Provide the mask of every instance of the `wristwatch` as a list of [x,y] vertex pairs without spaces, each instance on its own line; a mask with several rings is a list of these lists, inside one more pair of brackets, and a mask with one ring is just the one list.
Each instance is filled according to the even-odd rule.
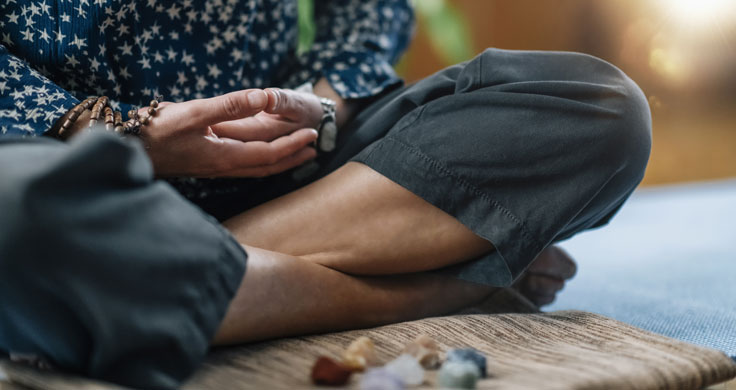
[[[320,97],[320,102],[323,112],[323,114],[317,129],[318,133],[317,146],[318,150],[322,152],[332,152],[336,146],[337,137],[336,114],[336,102],[330,98]],[[294,89],[296,91],[314,94],[312,84],[308,82]]]
[[320,101],[323,111],[323,115],[318,129],[317,130],[319,135],[317,141],[319,149],[324,152],[330,152],[334,150],[336,146],[337,137],[336,114],[336,102],[328,98],[321,97]]

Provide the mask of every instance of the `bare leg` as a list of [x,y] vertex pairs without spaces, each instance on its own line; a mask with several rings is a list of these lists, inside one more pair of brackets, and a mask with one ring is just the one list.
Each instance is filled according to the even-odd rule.
[[469,260],[493,250],[492,244],[474,233],[451,216],[364,165],[351,162],[321,180],[292,193],[248,211],[226,222],[225,225],[241,243],[256,247],[296,256],[347,273],[358,275],[383,275],[426,271]]
[[[476,235],[451,216],[362,164],[350,163],[332,174],[304,188],[239,215],[225,223],[240,242],[246,244],[250,258],[247,274],[215,341],[219,343],[250,341],[282,336],[370,326],[450,313],[476,303],[489,295],[495,288],[465,282],[441,275],[419,273],[472,259],[493,249],[492,244]],[[549,247],[529,270],[537,272],[525,279],[521,290],[532,298],[542,293],[539,303],[546,303],[572,274],[558,256],[550,256],[560,251]]]
[[493,249],[491,244],[478,236],[447,214],[362,164],[350,163],[320,181],[233,218],[224,224],[246,248],[249,255],[248,271],[214,342],[219,343],[242,342],[291,335],[370,326],[450,313],[476,303],[489,295],[494,288],[461,281],[447,276],[419,273],[474,258]]
[[447,314],[481,301],[496,289],[460,281],[451,277],[434,274],[418,274],[389,277],[354,277],[312,262],[286,255],[246,246],[249,255],[247,272],[213,342],[220,345],[261,340],[292,335],[368,327],[437,315]]

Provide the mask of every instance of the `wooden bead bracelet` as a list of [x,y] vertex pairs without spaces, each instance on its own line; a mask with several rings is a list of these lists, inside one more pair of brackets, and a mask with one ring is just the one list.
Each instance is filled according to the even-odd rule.
[[69,136],[67,133],[81,115],[87,110],[91,110],[91,116],[88,127],[89,128],[96,126],[101,119],[104,120],[106,130],[128,135],[140,135],[141,128],[149,123],[155,114],[159,106],[159,101],[164,98],[159,96],[152,100],[143,116],[139,115],[138,110],[133,109],[128,112],[128,120],[123,123],[121,111],[114,111],[109,104],[109,98],[105,96],[100,97],[89,97],[71,109],[69,115],[60,128],[58,132],[58,137],[63,139]]

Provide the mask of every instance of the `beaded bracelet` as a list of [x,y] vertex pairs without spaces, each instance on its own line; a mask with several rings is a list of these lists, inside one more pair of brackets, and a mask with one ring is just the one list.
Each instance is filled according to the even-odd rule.
[[61,126],[57,136],[63,139],[68,137],[65,135],[85,110],[91,110],[91,116],[88,127],[89,128],[95,127],[102,117],[103,118],[106,130],[122,134],[139,136],[141,132],[141,128],[149,123],[159,107],[159,102],[163,97],[159,96],[152,100],[144,116],[140,116],[137,109],[133,109],[128,112],[129,119],[123,123],[121,112],[113,110],[109,103],[109,98],[105,96],[99,97],[90,97],[81,102],[70,110],[70,114]]

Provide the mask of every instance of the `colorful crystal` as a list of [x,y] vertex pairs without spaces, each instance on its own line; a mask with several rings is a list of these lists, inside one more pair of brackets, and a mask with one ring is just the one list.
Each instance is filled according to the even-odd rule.
[[353,341],[344,352],[342,363],[346,366],[356,371],[362,371],[369,366],[376,365],[377,361],[375,346],[371,339],[363,336]]
[[480,372],[476,364],[468,360],[464,361],[447,361],[443,364],[438,373],[437,380],[439,387],[443,389],[475,389],[477,382],[480,377]]
[[406,345],[403,353],[413,356],[425,369],[430,370],[436,369],[440,366],[441,360],[438,346],[434,339],[427,335],[420,335],[412,342]]
[[314,384],[318,385],[337,386],[342,386],[347,383],[353,371],[330,358],[322,356],[315,363],[312,369],[311,377]]
[[422,384],[424,380],[425,371],[419,363],[413,356],[406,354],[399,355],[399,357],[385,365],[384,368],[399,377],[405,385],[413,386]]
[[471,362],[477,366],[480,372],[481,378],[487,377],[487,368],[486,370],[487,362],[486,357],[478,351],[474,349],[470,348],[464,349],[453,349],[448,352],[446,358],[447,361],[459,362],[460,361],[467,361]]
[[405,389],[403,381],[396,375],[390,371],[383,368],[372,368],[367,370],[361,379],[360,386],[360,390],[401,390]]

